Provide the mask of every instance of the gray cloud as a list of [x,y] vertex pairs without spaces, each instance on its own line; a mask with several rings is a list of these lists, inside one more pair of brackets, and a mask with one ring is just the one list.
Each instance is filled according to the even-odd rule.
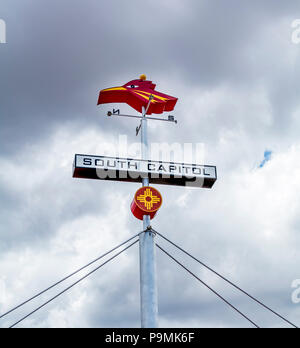
[[[265,29],[270,25],[276,27],[281,18],[293,18],[297,8],[295,2],[283,5],[267,1],[262,3],[257,1],[241,5],[238,1],[203,3],[190,1],[179,11],[174,10],[180,5],[166,1],[160,6],[153,2],[141,3],[134,1],[128,4],[121,1],[105,2],[86,1],[84,5],[80,2],[74,1],[71,6],[54,0],[50,3],[31,1],[31,5],[25,6],[18,0],[12,5],[5,7],[9,29],[9,44],[1,49],[0,63],[3,67],[1,89],[1,110],[3,126],[1,128],[2,151],[10,152],[19,149],[24,139],[28,142],[51,133],[55,127],[67,120],[78,121],[84,125],[99,126],[99,111],[96,107],[97,93],[101,88],[136,77],[141,72],[147,72],[154,80],[163,74],[178,76],[184,85],[211,88],[224,84],[240,84],[253,87],[262,79],[269,77],[272,84],[270,93],[278,100],[275,95],[288,90],[265,74],[274,74],[274,70],[262,69],[269,65],[270,51],[263,41],[263,47],[256,45]],[[276,43],[276,39],[270,37],[270,47]],[[277,36],[281,29],[278,25]],[[287,34],[286,41],[291,38]]]

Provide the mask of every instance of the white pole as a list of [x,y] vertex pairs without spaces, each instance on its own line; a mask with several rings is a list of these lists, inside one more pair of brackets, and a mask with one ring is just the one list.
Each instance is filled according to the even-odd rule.
[[[155,234],[149,230],[149,231],[140,234],[139,242],[140,246],[140,285],[141,307],[141,328],[158,328],[158,319],[157,321],[158,313],[157,286],[156,272],[155,253],[155,241],[154,243]],[[146,111],[143,106],[143,117],[141,121],[141,135],[142,159],[147,160],[149,154],[148,147],[147,126]],[[143,230],[145,231],[150,225],[150,216],[143,216]],[[149,181],[148,177],[142,179],[143,186],[149,186]]]

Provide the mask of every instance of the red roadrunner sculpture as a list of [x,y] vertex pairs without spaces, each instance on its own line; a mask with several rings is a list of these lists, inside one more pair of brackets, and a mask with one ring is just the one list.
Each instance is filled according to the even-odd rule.
[[113,103],[125,103],[129,105],[137,111],[142,113],[142,107],[146,108],[148,104],[150,95],[152,95],[152,99],[148,110],[146,115],[157,114],[161,114],[164,112],[168,112],[173,111],[178,99],[168,95],[162,93],[155,90],[156,85],[146,79],[146,75],[141,75],[139,79],[130,81],[122,86],[118,87],[114,87],[106,89],[100,91],[98,102],[98,105],[102,104]]

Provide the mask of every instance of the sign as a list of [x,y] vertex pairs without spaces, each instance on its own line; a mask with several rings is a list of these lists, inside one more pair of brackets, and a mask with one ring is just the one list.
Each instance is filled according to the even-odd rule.
[[142,220],[144,215],[149,215],[152,220],[160,208],[162,204],[162,197],[159,191],[152,187],[146,186],[141,188],[137,191],[131,204],[131,210],[133,214],[137,219]]
[[156,161],[148,160],[141,160],[125,158],[86,155],[76,154],[73,169],[73,178],[80,178],[106,180],[129,182],[133,182],[137,183],[142,182],[142,178],[149,178],[149,184],[160,184],[180,186],[211,188],[217,179],[217,172],[215,166]]

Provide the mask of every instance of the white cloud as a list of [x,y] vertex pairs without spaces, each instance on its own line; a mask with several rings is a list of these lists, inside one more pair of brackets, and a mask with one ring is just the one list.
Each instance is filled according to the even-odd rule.
[[[91,181],[80,181],[71,177],[72,162],[76,149],[88,152],[98,151],[97,146],[101,147],[104,137],[89,130],[79,130],[70,126],[60,130],[50,139],[42,144],[38,143],[25,148],[14,159],[1,159],[1,166],[3,170],[1,178],[1,187],[6,187],[10,193],[15,191],[21,203],[19,207],[12,211],[4,218],[12,224],[16,218],[19,222],[19,230],[8,231],[11,235],[11,249],[3,251],[1,258],[1,269],[3,290],[1,298],[1,312],[8,309],[19,301],[46,287],[76,268],[96,257],[133,235],[126,224],[128,216],[130,196],[108,189],[106,185]],[[57,325],[64,325],[62,310],[54,309],[49,313],[49,322],[44,320],[44,325],[54,326],[55,322],[54,318],[57,313],[58,318]],[[86,145],[92,137],[95,141],[96,149],[88,149]],[[124,260],[118,272],[127,267],[130,259]],[[51,226],[46,236],[43,232]],[[74,305],[70,300],[71,313]],[[23,240],[22,247],[18,244]],[[76,320],[71,322],[76,325]]]
[[[132,235],[132,226],[138,233],[138,226],[129,213],[130,194],[134,189],[132,185],[111,184],[92,181],[79,181],[71,178],[70,171],[74,150],[86,146],[91,136],[91,131],[66,128],[58,131],[49,141],[31,147],[31,152],[27,148],[14,159],[2,161],[4,172],[1,182],[9,185],[11,191],[16,191],[24,203],[31,205],[27,210],[21,204],[16,211],[12,211],[7,218],[14,220],[17,215],[23,227],[17,234],[24,240],[21,247],[11,248],[1,254],[2,287],[6,295],[1,297],[1,307],[3,311],[48,285]],[[266,296],[266,300],[281,290],[282,301],[289,296],[290,287],[285,288],[285,283],[297,278],[299,259],[297,251],[298,235],[297,229],[300,200],[298,196],[300,169],[299,161],[300,145],[294,145],[287,151],[276,153],[263,168],[257,169],[240,161],[232,170],[227,168],[220,176],[215,188],[203,191],[163,188],[166,198],[163,208],[154,224],[159,231],[184,245],[196,255],[253,292]],[[132,262],[138,263],[137,249],[113,265],[108,265],[101,275],[101,281],[89,280],[37,315],[38,321],[32,319],[23,324],[37,326],[90,326],[89,312],[91,304],[88,293],[96,294],[97,287],[104,288],[113,282],[119,283],[118,276],[127,274],[135,279],[137,286],[139,274],[130,270]],[[200,289],[191,278],[186,284],[181,282],[181,277],[168,271],[169,265],[164,272],[164,278],[180,289],[182,306],[198,299]],[[162,326],[204,325],[205,318],[201,316],[188,322],[184,319],[167,319],[162,312]],[[40,215],[44,215],[42,222],[49,222],[52,227],[49,233],[37,243],[39,230],[43,230],[43,225],[35,226],[33,222],[40,219]],[[197,268],[197,272],[211,285],[220,286],[215,278]],[[207,292],[204,298],[218,308],[219,303]],[[138,293],[138,286],[124,295],[132,300]],[[100,302],[104,305],[112,295],[107,288]],[[280,309],[288,315],[294,315],[292,306],[287,305]],[[61,208],[63,212],[69,209],[79,210],[68,217],[60,213]],[[88,205],[81,213],[80,206],[74,205],[74,199]],[[169,311],[176,300],[168,294]],[[230,156],[231,147],[226,147],[221,156]],[[98,147],[104,138],[100,134],[96,142]],[[269,302],[280,305],[275,298]],[[231,298],[231,291],[225,290],[226,294]],[[124,315],[130,316],[128,307]],[[138,310],[134,322],[138,323]],[[170,213],[175,219],[169,221]],[[220,325],[212,320],[211,325]],[[183,240],[181,232],[186,230]],[[162,301],[166,299],[162,290]],[[25,222],[30,218],[32,224]],[[21,185],[20,176],[25,184]],[[86,148],[86,152],[94,150]],[[5,320],[4,327],[9,322]]]

